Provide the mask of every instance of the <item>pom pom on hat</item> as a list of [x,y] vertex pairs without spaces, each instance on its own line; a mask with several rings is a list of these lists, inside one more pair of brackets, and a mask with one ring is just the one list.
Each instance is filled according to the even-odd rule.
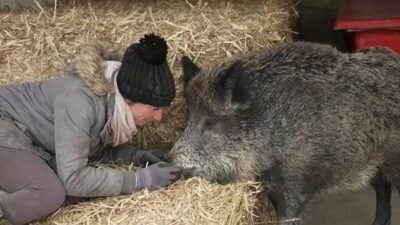
[[163,38],[154,34],[146,34],[139,42],[131,45],[126,51],[123,58],[120,69],[117,76],[117,84],[120,91],[124,97],[133,101],[151,105],[156,107],[169,106],[175,97],[175,85],[173,77],[166,59],[168,48],[167,44]]
[[164,39],[160,37],[153,34],[153,33],[151,34],[147,34],[142,38],[141,38],[137,49],[138,53],[142,58],[144,61],[150,64],[159,64],[163,63],[166,59],[168,48],[168,47]]

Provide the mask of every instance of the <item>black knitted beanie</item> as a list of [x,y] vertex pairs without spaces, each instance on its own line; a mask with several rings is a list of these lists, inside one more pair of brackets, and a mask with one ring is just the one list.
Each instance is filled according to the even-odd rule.
[[166,59],[168,47],[164,39],[154,34],[146,34],[144,37],[140,39],[139,43],[135,43],[128,47],[124,55],[117,77],[117,84],[122,96],[135,102],[139,102],[157,107],[167,106],[170,105],[175,96],[175,83],[167,62]]

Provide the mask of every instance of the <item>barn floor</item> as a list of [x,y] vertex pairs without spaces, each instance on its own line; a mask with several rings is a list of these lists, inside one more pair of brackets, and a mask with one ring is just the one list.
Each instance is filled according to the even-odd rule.
[[[375,215],[375,193],[373,188],[370,187],[365,189],[354,192],[344,192],[327,196],[314,202],[307,209],[305,217],[305,224],[310,225],[372,225]],[[400,224],[400,198],[397,191],[393,191],[392,196],[392,224]]]

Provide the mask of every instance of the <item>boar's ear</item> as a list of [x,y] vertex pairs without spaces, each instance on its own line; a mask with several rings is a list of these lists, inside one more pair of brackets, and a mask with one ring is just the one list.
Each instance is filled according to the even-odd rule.
[[249,93],[246,87],[247,73],[245,70],[241,61],[236,61],[227,69],[225,73],[219,74],[219,78],[216,84],[216,90],[219,97],[223,100],[226,107],[233,107],[237,108],[238,107],[243,109],[248,107]]
[[183,79],[185,86],[200,70],[200,68],[192,61],[186,56],[183,56],[181,59],[181,63],[183,71]]

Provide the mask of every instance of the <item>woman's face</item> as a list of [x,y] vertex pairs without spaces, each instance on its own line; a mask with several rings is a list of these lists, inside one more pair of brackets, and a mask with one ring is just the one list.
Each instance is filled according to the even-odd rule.
[[144,126],[147,122],[155,121],[159,122],[162,118],[162,109],[149,105],[137,102],[133,102],[130,100],[126,100],[126,101],[129,106],[132,115],[135,121],[136,126],[140,127]]

